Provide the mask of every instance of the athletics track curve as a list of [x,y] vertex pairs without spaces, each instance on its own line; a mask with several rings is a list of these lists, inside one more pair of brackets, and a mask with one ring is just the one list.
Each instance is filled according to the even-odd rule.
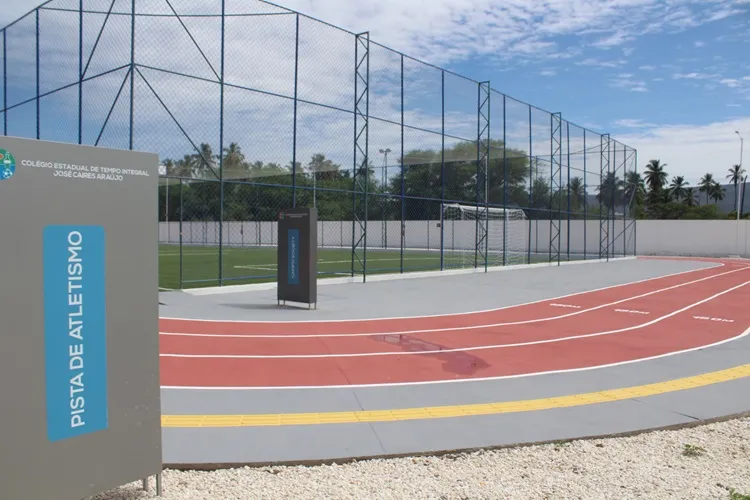
[[[561,279],[548,288],[562,292],[582,272],[594,276],[575,293],[495,309],[442,315],[372,319],[309,321],[261,321],[160,318],[163,449],[163,462],[171,467],[187,468],[279,463],[304,463],[500,446],[623,433],[691,423],[750,410],[741,395],[750,392],[750,307],[750,260],[704,259],[700,267],[673,262],[655,266],[654,257],[630,262],[594,263],[551,271],[520,269],[484,277],[483,293],[517,289],[529,280]],[[453,286],[462,278],[416,278],[409,287],[389,283],[384,300],[409,300],[409,292],[445,280]],[[214,316],[232,311],[222,304],[272,299],[270,295],[250,295],[204,302]],[[522,297],[549,297],[552,292],[536,288]],[[335,285],[331,295],[358,289],[353,285]],[[192,315],[198,299],[186,300],[181,307]],[[465,276],[461,290],[480,277]],[[628,276],[650,277],[626,283]],[[618,284],[595,289],[596,282]],[[498,304],[511,303],[507,294]],[[180,297],[169,296],[167,302],[180,301]],[[471,297],[455,296],[471,304]]]
[[260,388],[362,386],[491,379],[588,368],[637,361],[701,348],[740,338],[750,322],[750,311],[744,306],[750,297],[750,265],[742,261],[719,260],[717,266],[527,304],[487,311],[441,316],[367,320],[281,323],[166,319],[160,320],[162,384],[167,387]]

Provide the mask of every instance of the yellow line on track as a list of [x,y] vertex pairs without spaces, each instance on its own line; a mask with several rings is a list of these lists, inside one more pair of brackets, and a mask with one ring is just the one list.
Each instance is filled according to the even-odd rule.
[[162,415],[162,426],[166,428],[217,428],[307,425],[347,423],[386,422],[484,415],[492,415],[543,410],[588,405],[656,395],[690,389],[743,378],[750,377],[750,363],[737,367],[690,377],[646,385],[588,393],[519,401],[385,410],[303,413],[232,415]]

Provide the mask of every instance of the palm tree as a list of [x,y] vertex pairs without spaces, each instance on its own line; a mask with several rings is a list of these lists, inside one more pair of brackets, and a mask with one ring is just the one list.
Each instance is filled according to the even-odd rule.
[[164,166],[165,170],[164,176],[170,176],[174,173],[175,167],[176,166],[174,160],[170,159],[171,158],[167,158],[162,161],[162,165]]
[[632,171],[626,174],[623,184],[623,195],[625,204],[632,210],[635,207],[643,206],[646,196],[646,190],[644,181],[639,173]]
[[684,204],[689,207],[693,207],[698,204],[697,195],[693,187],[689,187],[685,189]]
[[737,206],[739,195],[739,189],[738,187],[743,175],[745,172],[741,165],[734,165],[728,169],[729,173],[726,178],[728,179],[730,183],[734,185],[735,195],[735,201],[734,205]]
[[609,172],[597,188],[597,193],[596,198],[600,205],[600,206],[615,210],[614,207],[620,206],[623,198],[624,188],[624,182],[616,176],[616,172]]
[[214,168],[216,163],[212,148],[209,144],[203,143],[199,146],[199,150],[193,156],[194,164],[194,168],[198,177],[206,178],[211,177],[209,173],[213,174],[218,178],[218,174]]
[[645,181],[649,189],[655,192],[661,190],[667,181],[668,175],[665,170],[666,164],[661,164],[659,159],[652,159],[646,166],[644,176]]
[[568,188],[570,194],[571,204],[571,210],[578,210],[582,204],[584,197],[584,188],[583,183],[581,178],[576,176],[571,179]]
[[673,179],[669,189],[670,194],[673,199],[678,202],[682,200],[686,195],[686,189],[688,184],[685,180],[684,176],[677,176],[673,178]]
[[184,178],[192,178],[196,172],[194,157],[191,155],[184,155],[183,159],[177,161],[176,167],[173,171],[173,175]]
[[708,191],[709,197],[713,200],[715,204],[724,199],[725,195],[725,189],[722,185],[715,181],[710,187]]
[[708,203],[709,198],[711,189],[715,181],[711,173],[706,173],[701,179],[699,183],[699,191],[706,194],[706,202]]

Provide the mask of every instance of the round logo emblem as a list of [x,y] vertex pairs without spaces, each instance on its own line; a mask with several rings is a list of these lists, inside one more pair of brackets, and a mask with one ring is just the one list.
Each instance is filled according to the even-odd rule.
[[16,164],[15,159],[11,153],[3,149],[0,149],[0,181],[10,179],[15,174]]

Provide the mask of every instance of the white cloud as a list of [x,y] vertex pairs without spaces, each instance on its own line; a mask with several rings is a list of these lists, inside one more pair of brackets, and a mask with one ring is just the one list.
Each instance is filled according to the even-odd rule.
[[626,74],[619,74],[609,82],[611,86],[617,88],[623,88],[629,91],[634,92],[648,92],[647,83],[643,80],[634,80],[632,74],[624,73]]
[[651,65],[640,65],[638,69],[645,71],[651,71],[656,69],[656,67]]
[[542,76],[554,76],[558,73],[554,70],[543,70],[538,73]]
[[617,136],[619,140],[638,150],[638,170],[643,172],[643,166],[651,159],[659,159],[668,165],[667,170],[670,176],[683,175],[694,186],[705,173],[710,172],[719,180],[725,179],[728,169],[733,165],[739,163],[740,149],[740,142],[734,131],[738,130],[746,137],[750,137],[750,115],[722,122],[715,122],[704,125],[668,125],[654,126],[645,130]]
[[652,128],[657,126],[652,123],[644,121],[640,119],[622,119],[614,122],[614,125],[618,127],[629,128]]
[[676,73],[672,75],[672,79],[682,79],[697,80],[710,79],[720,77],[720,75],[716,74],[701,73],[695,72],[689,73]]
[[617,60],[603,61],[593,58],[587,58],[581,61],[578,61],[574,64],[581,66],[592,66],[613,68],[621,66],[627,64],[627,60]]
[[[620,46],[642,35],[677,32],[741,12],[732,6],[732,0],[716,0],[709,4],[694,2],[682,5],[667,1],[641,0],[467,0],[382,0],[378,2],[355,2],[348,0],[282,0],[285,6],[320,18],[354,31],[370,30],[373,38],[387,43],[394,48],[439,63],[449,59],[481,54],[503,54],[508,57],[528,55],[532,49],[536,55],[545,57],[557,52],[558,35],[580,37],[586,45],[604,49]],[[625,56],[633,49],[624,48]]]
[[731,88],[737,88],[741,86],[741,82],[739,80],[735,79],[721,79],[719,83],[723,84]]
[[701,41],[695,41],[694,44],[695,47],[698,48],[705,46],[705,42]]

